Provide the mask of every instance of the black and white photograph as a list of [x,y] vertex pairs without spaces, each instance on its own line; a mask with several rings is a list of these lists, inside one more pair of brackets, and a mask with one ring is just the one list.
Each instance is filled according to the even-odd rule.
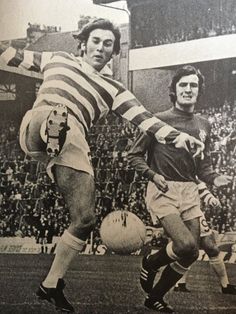
[[49,314],[58,313],[93,314],[137,314],[160,313],[195,314],[236,314],[236,0],[0,0],[0,271],[1,277],[0,300],[0,314]]

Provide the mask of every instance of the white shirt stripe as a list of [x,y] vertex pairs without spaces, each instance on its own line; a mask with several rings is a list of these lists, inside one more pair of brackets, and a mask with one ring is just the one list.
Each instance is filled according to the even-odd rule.
[[91,104],[87,101],[87,99],[82,96],[81,95],[77,90],[77,89],[72,86],[61,80],[51,80],[46,82],[45,82],[43,86],[45,88],[55,88],[55,86],[61,90],[69,93],[76,99],[87,109],[92,120],[94,119],[95,114],[94,109]]
[[143,121],[140,125],[140,127],[146,131],[155,123],[161,122],[155,117],[151,117],[153,118],[150,118],[146,120]]
[[164,126],[158,130],[155,134],[156,139],[160,142],[166,143],[165,142],[165,138],[171,131],[175,131],[176,130],[172,127],[168,125],[166,125]]
[[50,60],[52,56],[52,52],[43,52],[42,55],[40,70],[43,72],[45,66]]
[[112,109],[115,110],[123,103],[126,101],[134,99],[134,94],[133,96],[130,92],[126,90],[126,91],[123,92],[117,96],[116,97],[113,104]]
[[106,92],[110,94],[113,99],[114,99],[114,98],[118,91],[118,89],[106,81],[100,76],[96,74],[93,75],[93,80],[98,84],[103,87],[106,91]]
[[146,111],[146,109],[142,106],[138,106],[140,107],[132,107],[126,112],[122,115],[125,118],[129,120],[131,120],[139,114],[140,114]]
[[[97,102],[97,106],[102,113],[106,108],[106,113],[108,108],[106,103],[103,100],[99,93],[88,83],[86,79],[79,75],[78,75],[71,70],[66,68],[60,67],[56,68],[54,68],[48,69],[45,73],[45,78],[46,78],[52,75],[58,75],[60,74],[65,76],[69,78],[93,95]],[[44,82],[42,86],[43,88],[44,84]]]
[[[61,56],[62,55],[57,55],[53,56],[53,57],[50,63],[52,64],[55,63],[61,63],[66,66],[67,65],[71,66],[71,67],[80,69],[81,71],[81,64],[75,59],[73,60],[69,58],[69,59],[66,57],[67,53],[66,55],[65,53],[65,57]],[[70,56],[69,54],[68,56]]]
[[52,94],[40,94],[37,98],[33,106],[34,107],[35,107],[43,101],[52,102],[60,104],[64,104],[74,112],[79,118],[82,123],[86,128],[87,130],[87,125],[81,112],[76,105],[63,97],[58,95]]

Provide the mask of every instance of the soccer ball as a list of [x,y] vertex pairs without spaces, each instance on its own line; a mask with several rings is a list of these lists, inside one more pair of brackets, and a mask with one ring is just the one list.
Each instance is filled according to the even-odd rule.
[[112,251],[118,254],[129,254],[141,248],[145,242],[146,234],[146,228],[142,221],[134,214],[130,212],[122,210],[118,210],[110,213],[103,219],[100,230],[100,235],[103,243]]

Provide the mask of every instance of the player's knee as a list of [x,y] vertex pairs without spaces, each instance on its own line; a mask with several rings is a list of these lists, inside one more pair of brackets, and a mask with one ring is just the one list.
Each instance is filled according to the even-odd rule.
[[199,254],[199,251],[197,247],[192,248],[194,249],[188,251],[184,251],[184,254],[181,259],[182,265],[187,268],[191,266],[198,258]]
[[195,247],[193,251],[187,256],[187,261],[188,259],[189,265],[190,265],[196,261],[198,259],[199,255],[199,251],[198,247]]
[[194,240],[189,239],[189,240],[177,244],[176,253],[181,259],[185,259],[192,260],[193,262],[197,259],[199,254],[199,250],[197,244]]
[[91,213],[87,213],[79,217],[76,218],[78,219],[74,219],[71,224],[75,234],[79,237],[77,238],[86,239],[94,228],[96,224],[96,218],[95,214]]
[[95,227],[96,223],[96,218],[95,214],[91,213],[89,214],[88,214],[82,217],[81,220],[82,227],[88,229],[92,230]]
[[218,245],[213,245],[213,246],[205,248],[205,250],[206,254],[210,257],[217,257],[219,255],[220,251],[218,247],[216,246]]

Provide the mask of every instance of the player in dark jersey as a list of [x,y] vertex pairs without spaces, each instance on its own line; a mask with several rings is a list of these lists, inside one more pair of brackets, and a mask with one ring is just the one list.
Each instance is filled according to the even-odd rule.
[[64,282],[63,278],[75,256],[83,250],[86,240],[93,229],[96,221],[94,208],[95,204],[95,193],[94,174],[89,157],[90,151],[86,138],[88,130],[100,119],[105,116],[111,111],[134,124],[164,144],[174,144],[173,147],[187,147],[187,142],[196,143],[200,152],[204,146],[200,141],[186,134],[176,130],[148,112],[138,101],[135,97],[118,82],[109,77],[110,72],[107,64],[113,56],[120,52],[120,32],[109,20],[97,19],[84,26],[77,36],[83,57],[76,57],[72,54],[61,52],[45,52],[19,51],[11,47],[2,53],[2,57],[9,66],[18,66],[28,70],[44,72],[44,79],[32,109],[27,112],[22,121],[20,131],[20,144],[25,153],[34,158],[46,163],[49,176],[56,181],[64,197],[70,212],[71,224],[62,236],[57,248],[55,258],[47,276],[40,286],[37,295],[41,298],[55,303],[56,307],[69,312],[74,310],[63,294]]
[[[171,109],[157,115],[157,117],[179,130],[200,139],[205,143],[204,158],[194,157],[188,152],[181,149],[179,150],[172,146],[155,142],[146,134],[141,134],[134,143],[128,155],[131,165],[145,177],[149,179],[146,196],[147,207],[154,221],[158,218],[167,234],[172,240],[166,247],[154,254],[143,258],[140,276],[140,282],[143,289],[148,295],[145,301],[145,307],[158,311],[172,313],[173,309],[163,300],[165,295],[183,275],[191,264],[198,258],[199,250],[199,239],[200,233],[199,218],[202,214],[200,207],[200,201],[196,177],[205,182],[219,186],[226,185],[230,182],[231,177],[218,174],[212,170],[209,150],[210,126],[207,120],[198,115],[194,114],[194,109],[198,99],[204,88],[204,78],[198,70],[191,66],[185,66],[177,71],[172,80],[170,94],[173,105]],[[163,271],[160,279],[153,288],[153,283],[157,272],[163,265],[167,265]],[[147,153],[147,162],[145,158]]]
[[41,253],[48,253],[48,240],[47,242],[48,227],[47,220],[41,219],[40,220],[38,226],[38,235],[37,233],[38,242],[41,246]]

